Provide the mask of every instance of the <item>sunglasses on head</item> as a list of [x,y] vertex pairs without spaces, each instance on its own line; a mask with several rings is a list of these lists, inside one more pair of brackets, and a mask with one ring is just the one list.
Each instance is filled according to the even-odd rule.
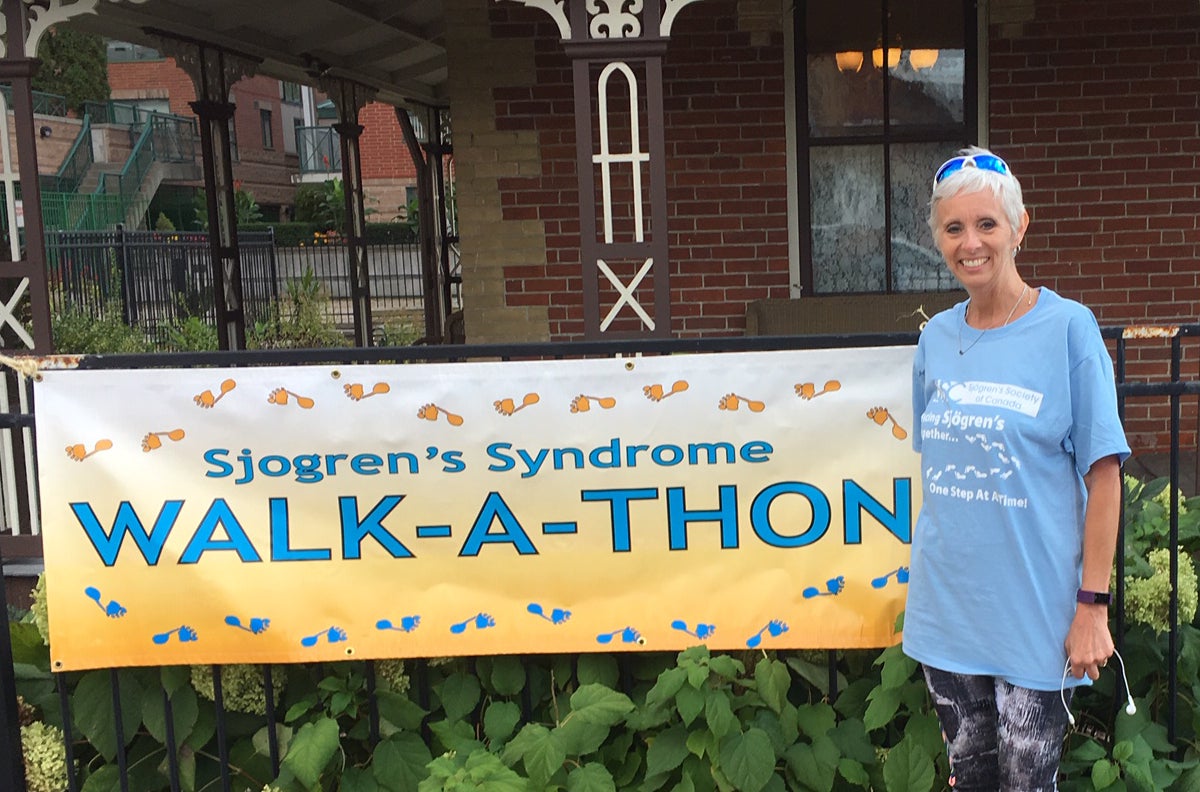
[[948,160],[938,168],[933,179],[935,186],[952,174],[959,171],[968,166],[991,171],[1007,176],[1012,175],[1008,165],[1003,159],[992,154],[975,154],[969,155],[957,156]]

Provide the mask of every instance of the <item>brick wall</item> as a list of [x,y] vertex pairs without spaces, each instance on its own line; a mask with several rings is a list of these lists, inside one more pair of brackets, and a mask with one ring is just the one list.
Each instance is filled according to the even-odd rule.
[[[294,199],[295,188],[290,175],[298,170],[298,161],[295,155],[285,154],[278,79],[256,75],[244,79],[233,85],[232,94],[236,106],[234,123],[236,132],[239,160],[234,162],[234,178],[262,204],[290,205]],[[169,58],[160,60],[110,63],[107,67],[114,100],[144,98],[167,99],[172,113],[188,117],[195,117],[189,103],[196,99],[195,89],[190,77]],[[272,149],[264,148],[259,113],[260,107],[272,110]]]
[[[743,333],[747,303],[761,298],[788,296],[783,37],[780,28],[786,16],[762,14],[762,2],[715,1],[694,5],[678,16],[663,64],[672,320],[672,332],[679,337]],[[499,179],[503,218],[513,223],[535,223],[545,231],[546,260],[514,263],[504,269],[504,296],[507,305],[546,309],[551,340],[570,340],[583,336],[583,271],[600,285],[602,317],[617,295],[594,267],[583,267],[579,259],[579,204],[575,158],[575,125],[570,66],[550,19],[540,12],[507,4],[491,9],[492,35],[498,40],[532,40],[538,80],[533,85],[503,85],[494,90],[496,129],[537,133],[541,167]],[[640,302],[652,305],[652,285],[649,278],[636,293]],[[626,327],[638,326],[626,308]]]
[[[1155,0],[1134,4],[1112,0],[1032,3],[1012,1],[998,3],[991,30],[990,107],[992,147],[1012,161],[1024,186],[1032,221],[1019,262],[1032,282],[1045,284],[1092,307],[1103,325],[1194,323],[1200,315],[1200,95],[1200,6],[1191,0]],[[1127,409],[1127,430],[1135,449],[1166,447],[1162,406],[1138,400]],[[1156,340],[1131,343],[1128,354],[1130,378],[1160,380],[1167,376],[1165,342]],[[1185,402],[1184,447],[1196,447],[1196,400]],[[1197,343],[1184,344],[1186,373],[1198,371]]]

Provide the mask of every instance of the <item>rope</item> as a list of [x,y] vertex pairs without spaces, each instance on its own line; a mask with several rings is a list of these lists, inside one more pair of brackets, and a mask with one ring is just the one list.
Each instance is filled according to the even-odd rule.
[[32,378],[36,380],[40,380],[39,365],[37,359],[32,357],[11,357],[6,355],[0,354],[0,364],[8,367],[14,370],[22,377]]

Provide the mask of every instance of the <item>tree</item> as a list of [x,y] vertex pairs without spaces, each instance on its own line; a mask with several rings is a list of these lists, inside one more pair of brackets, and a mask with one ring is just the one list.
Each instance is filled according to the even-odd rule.
[[108,81],[106,43],[100,36],[75,30],[65,26],[58,26],[49,30],[39,43],[38,54],[43,63],[31,81],[35,90],[66,96],[68,107],[81,115],[84,101],[106,102],[110,97],[110,87]]

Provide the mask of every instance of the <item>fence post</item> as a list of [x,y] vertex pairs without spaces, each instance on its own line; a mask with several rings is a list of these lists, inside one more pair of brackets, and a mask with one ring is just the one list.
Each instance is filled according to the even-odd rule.
[[123,222],[116,225],[117,237],[118,267],[121,279],[120,290],[122,301],[122,320],[125,325],[132,326],[134,321],[133,296],[131,279],[128,270],[128,260],[126,244],[126,236]]
[[16,692],[14,663],[8,621],[8,609],[2,572],[4,559],[0,556],[0,612],[2,616],[0,634],[0,788],[13,790],[17,792],[25,792],[24,764],[20,733],[20,723]]

